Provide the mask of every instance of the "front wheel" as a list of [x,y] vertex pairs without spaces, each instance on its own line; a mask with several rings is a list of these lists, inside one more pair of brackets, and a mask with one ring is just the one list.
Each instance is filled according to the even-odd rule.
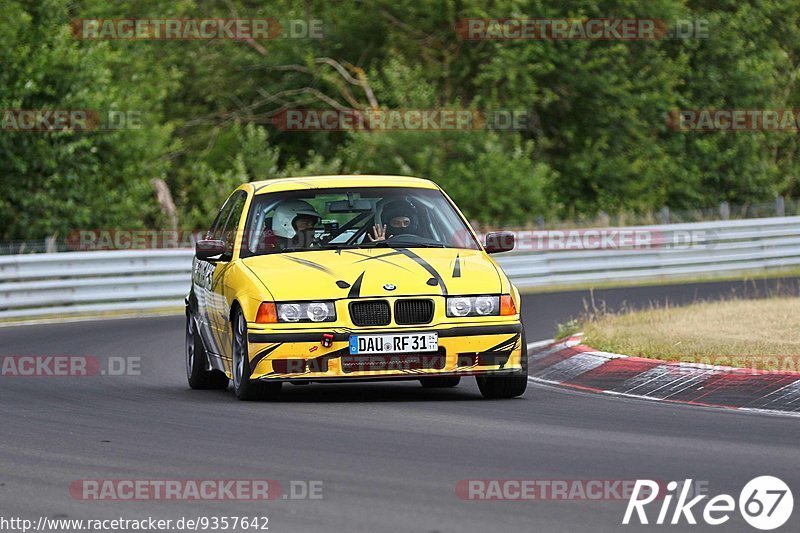
[[523,395],[527,387],[527,376],[523,375],[515,376],[502,376],[476,377],[479,389],[484,398],[493,399],[511,398]]
[[207,370],[208,362],[207,360],[208,356],[197,331],[194,320],[188,311],[186,317],[185,340],[185,358],[187,377],[190,388],[195,389],[210,389],[223,390],[228,387],[229,381],[226,375],[221,372],[214,370]]
[[443,376],[439,377],[429,377],[420,379],[421,385],[425,388],[449,388],[457,386],[460,382],[461,378],[460,376]]
[[252,372],[250,365],[247,340],[247,325],[241,310],[237,308],[232,321],[232,370],[234,389],[236,396],[239,400],[248,401],[274,399],[279,395],[282,384],[281,382],[266,383],[250,379]]
[[528,366],[527,347],[524,332],[520,336],[521,344],[521,363],[522,369],[520,373],[506,376],[477,376],[476,379],[478,387],[484,398],[494,399],[511,398],[521,396],[526,391],[528,378]]

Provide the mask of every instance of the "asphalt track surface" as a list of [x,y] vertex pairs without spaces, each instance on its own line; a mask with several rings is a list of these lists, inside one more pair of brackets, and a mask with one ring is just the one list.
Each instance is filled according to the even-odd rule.
[[[559,532],[600,531],[755,531],[736,513],[725,526],[620,526],[627,501],[461,501],[455,491],[457,482],[466,479],[618,480],[645,478],[667,481],[691,478],[706,483],[711,494],[729,493],[736,498],[747,480],[762,475],[777,475],[790,485],[800,506],[800,420],[793,418],[684,406],[576,392],[531,384],[523,398],[485,402],[471,378],[451,390],[425,390],[414,382],[285,386],[282,400],[275,403],[238,403],[230,389],[225,392],[190,391],[186,384],[183,359],[183,317],[163,317],[0,328],[0,355],[85,355],[99,357],[141,357],[141,375],[80,377],[0,377],[0,518],[22,517],[37,521],[39,516],[80,519],[269,516],[269,531]],[[323,484],[323,500],[281,499],[271,502],[225,501],[81,501],[70,497],[69,483],[83,479],[266,479],[279,480],[285,489],[290,480],[320,480]],[[698,298],[720,298],[736,293],[762,293],[776,282],[762,283],[758,287],[727,283],[617,289],[595,292],[595,305],[646,306],[652,301],[686,302]],[[524,315],[529,342],[552,335],[554,325],[580,313],[590,295],[584,291],[524,296]],[[779,531],[798,531],[799,510]],[[654,520],[660,504],[653,504],[648,515]]]

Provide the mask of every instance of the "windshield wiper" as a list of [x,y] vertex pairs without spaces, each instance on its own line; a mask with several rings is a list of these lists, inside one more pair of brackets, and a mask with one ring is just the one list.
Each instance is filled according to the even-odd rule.
[[329,243],[323,245],[322,249],[332,249],[336,250],[349,249],[356,249],[360,247],[354,244],[338,243]]
[[411,242],[399,240],[385,240],[381,241],[378,241],[366,243],[362,243],[360,247],[364,248],[381,247],[413,248],[415,247],[422,248],[447,248],[446,245],[439,243],[429,243]]
[[404,241],[400,239],[390,241],[390,246],[407,247],[434,248],[446,248],[447,246],[441,243],[429,242],[424,242]]

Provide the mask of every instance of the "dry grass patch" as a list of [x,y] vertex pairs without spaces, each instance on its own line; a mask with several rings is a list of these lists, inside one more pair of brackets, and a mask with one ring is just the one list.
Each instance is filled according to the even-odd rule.
[[[584,343],[599,350],[636,356],[678,361],[697,360],[719,365],[722,357],[761,357],[780,356],[789,357],[796,362],[800,359],[800,297],[778,297],[759,300],[732,300],[717,302],[705,302],[683,307],[666,307],[640,311],[594,316],[583,322]],[[734,362],[731,366],[746,366]]]

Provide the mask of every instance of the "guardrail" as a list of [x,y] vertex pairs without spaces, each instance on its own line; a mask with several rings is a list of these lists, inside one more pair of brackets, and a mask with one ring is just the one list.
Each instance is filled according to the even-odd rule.
[[[626,232],[647,232],[652,240],[645,248],[617,247],[610,249],[528,250],[531,238],[542,233],[517,231],[519,250],[497,256],[499,263],[518,287],[536,287],[610,281],[665,278],[723,272],[766,270],[800,265],[800,217],[775,218],[618,228]],[[189,287],[193,251],[184,249],[54,253],[0,256],[0,319],[117,311],[133,311],[181,306]],[[605,228],[599,231],[614,232],[614,228]]]
[[51,315],[143,310],[181,306],[189,288],[193,251],[185,249],[169,250],[148,250],[73,252],[0,256],[0,318],[31,317]]
[[536,252],[526,251],[512,252],[499,257],[499,263],[518,287],[533,287],[584,283],[588,281],[598,282],[676,277],[725,272],[766,270],[800,265],[800,216],[760,219],[693,223],[657,226],[618,228],[627,231],[650,233],[656,243],[646,248],[546,251]]

